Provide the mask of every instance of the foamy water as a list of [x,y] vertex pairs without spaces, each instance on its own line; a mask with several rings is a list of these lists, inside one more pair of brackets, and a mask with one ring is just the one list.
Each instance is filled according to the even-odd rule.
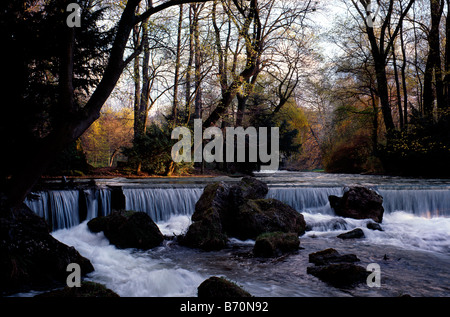
[[[88,275],[87,279],[104,284],[122,296],[141,297],[156,297],[197,296],[197,286],[211,275],[221,275],[237,282],[256,296],[347,296],[340,290],[320,285],[304,272],[307,262],[307,253],[331,246],[344,248],[369,258],[378,252],[380,261],[383,252],[393,254],[410,251],[417,252],[412,259],[417,260],[417,254],[426,258],[427,253],[448,264],[450,260],[450,218],[422,218],[403,212],[397,212],[385,216],[382,225],[384,232],[366,229],[367,220],[358,220],[322,214],[312,214],[304,213],[305,219],[312,229],[299,239],[306,250],[275,265],[269,261],[261,262],[250,255],[254,241],[242,241],[231,239],[232,248],[216,252],[205,252],[182,247],[171,241],[167,241],[160,247],[147,251],[140,251],[132,249],[118,249],[109,243],[102,233],[91,233],[85,222],[73,228],[59,230],[53,233],[54,237],[64,243],[73,246],[94,265],[95,271]],[[190,224],[190,216],[175,216],[167,221],[157,223],[164,235],[183,234]],[[335,236],[359,226],[364,231],[366,238],[350,241],[342,241]],[[365,296],[374,290],[358,288],[355,296]],[[296,284],[291,280],[297,276],[306,285]],[[400,272],[393,274],[396,278],[406,278]],[[238,252],[244,252],[248,256],[243,256]]]

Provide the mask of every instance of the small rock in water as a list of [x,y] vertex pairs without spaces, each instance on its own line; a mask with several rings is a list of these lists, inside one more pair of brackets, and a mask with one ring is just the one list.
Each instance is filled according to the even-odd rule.
[[384,231],[380,225],[380,224],[374,222],[370,222],[365,226],[369,229],[373,230]]
[[200,284],[198,288],[198,298],[230,298],[251,297],[251,294],[246,291],[234,283],[223,278],[214,276],[209,278]]
[[314,263],[316,265],[324,265],[334,263],[340,263],[345,262],[349,263],[361,261],[357,258],[357,256],[353,254],[347,254],[341,255],[339,252],[332,248],[329,248],[324,250],[309,254],[309,261],[310,263]]
[[77,297],[119,297],[119,295],[113,291],[107,288],[103,285],[95,282],[84,281],[81,283],[81,287],[70,287],[66,286],[65,288],[58,290],[51,291],[34,296],[36,297],[68,297],[72,298]]
[[365,237],[364,233],[361,228],[357,228],[355,229],[345,233],[343,233],[337,236],[338,238],[343,239],[348,239],[363,238]]
[[348,287],[365,282],[369,273],[364,267],[360,266],[350,263],[335,263],[324,266],[307,267],[307,273],[313,275],[317,277],[321,280],[333,286],[338,287]]
[[330,248],[324,250],[309,254],[309,262],[316,264],[312,267],[307,267],[307,273],[312,275],[329,284],[336,287],[350,287],[360,283],[364,282],[369,274],[364,267],[353,264],[355,262],[360,261],[355,254],[346,254],[342,255],[334,249]]

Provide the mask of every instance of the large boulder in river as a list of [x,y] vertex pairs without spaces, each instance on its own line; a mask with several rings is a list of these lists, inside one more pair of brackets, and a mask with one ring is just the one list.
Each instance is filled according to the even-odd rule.
[[265,198],[268,192],[268,187],[266,183],[260,181],[255,178],[246,176],[242,178],[240,182],[232,188],[237,188],[242,198],[247,199],[261,199]]
[[195,211],[191,218],[193,222],[190,226],[187,232],[183,237],[179,237],[179,243],[191,247],[198,248],[209,251],[214,250],[220,250],[226,246],[228,238],[223,229],[223,223],[230,221],[228,213],[231,186],[223,182],[219,182],[206,186],[200,198],[195,205]]
[[51,236],[49,227],[45,220],[37,215],[24,204],[12,212],[6,208],[2,207],[0,213],[0,294],[9,294],[32,289],[46,288],[65,283],[68,275],[67,268],[68,264],[73,263],[80,265],[82,276],[94,270],[90,261],[79,254],[75,249],[60,242]]
[[250,239],[254,239],[261,234],[268,232],[275,232],[294,233],[298,235],[304,234],[306,226],[305,220],[302,215],[290,206],[276,199],[258,199],[256,200],[248,200],[240,206],[234,215],[234,223],[226,229],[229,235],[243,240]]
[[206,187],[196,204],[194,213],[191,218],[193,222],[184,237],[179,238],[180,243],[187,246],[199,248],[206,250],[216,250],[225,247],[229,236],[241,239],[254,239],[262,233],[279,231],[300,234],[304,233],[306,225],[302,215],[286,204],[274,199],[261,199],[266,196],[268,189],[266,184],[254,178],[244,177],[241,181],[233,185],[222,182],[211,184]]
[[163,242],[164,238],[158,227],[153,221],[148,214],[144,212],[126,211],[116,211],[105,217],[98,217],[91,220],[87,224],[89,229],[93,232],[98,232],[103,231],[106,238],[118,248],[135,248],[145,250],[159,246]]
[[371,219],[381,224],[384,212],[383,203],[383,197],[381,196],[373,190],[362,186],[355,186],[346,189],[342,198],[333,195],[329,196],[330,205],[338,216],[347,217],[357,219]]
[[188,230],[184,236],[178,238],[179,243],[188,247],[199,248],[208,251],[218,250],[222,249],[226,246],[228,239],[227,235],[223,231],[222,223],[218,214],[210,209],[208,213],[203,213],[202,219],[198,219],[190,225]]

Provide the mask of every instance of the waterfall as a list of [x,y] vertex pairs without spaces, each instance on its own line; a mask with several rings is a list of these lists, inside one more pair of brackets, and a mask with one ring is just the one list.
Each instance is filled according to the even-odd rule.
[[[378,189],[377,191],[383,198],[383,206],[386,213],[391,213],[397,211],[402,211],[419,216],[431,217],[446,216],[450,216],[450,190],[446,189]],[[319,187],[315,188],[307,187],[277,187],[269,189],[268,197],[277,199],[290,205],[299,212],[306,212],[328,214],[334,214],[328,202],[328,195],[343,196],[343,187]]]
[[71,227],[80,223],[79,216],[79,191],[75,190],[56,190],[54,191],[49,191],[49,196],[51,215],[51,222],[54,230]]
[[310,187],[275,187],[268,190],[267,198],[272,198],[277,199],[289,205],[299,212],[307,211],[316,213],[333,214],[333,213],[328,200],[328,195],[334,195],[341,196],[343,193],[343,187],[316,187],[318,188]]
[[450,190],[440,189],[401,189],[397,190],[393,189],[381,189],[377,191],[383,198],[383,206],[386,213],[391,213],[395,211],[404,211],[419,216],[431,217],[444,216],[450,216]]
[[99,206],[98,207],[99,201],[99,192],[95,190],[84,190],[83,193],[85,197],[86,203],[86,208],[87,212],[86,219],[89,220],[94,218],[98,216],[98,212]]
[[111,193],[109,189],[100,189],[72,190],[52,190],[33,193],[30,197],[25,200],[25,204],[38,215],[46,219],[52,229],[55,230],[72,227],[85,220],[89,220],[101,215],[105,216],[111,213]]
[[200,197],[203,191],[203,188],[193,187],[195,188],[150,188],[140,189],[128,188],[122,189],[126,199],[126,210],[142,211],[145,212],[156,222],[168,220],[172,215],[193,215],[195,208],[195,204]]
[[[48,221],[53,230],[72,227],[87,219],[110,214],[112,209],[117,209],[112,204],[112,196],[110,188],[95,188],[80,190],[52,190],[36,193],[25,202],[34,212]],[[194,212],[196,203],[203,191],[203,187],[151,187],[141,188],[135,187],[119,188],[124,197],[126,210],[144,211],[156,222],[166,221],[173,216],[180,215],[191,216]],[[402,187],[398,189],[391,185],[384,188],[380,186],[377,190],[383,198],[383,204],[386,214],[401,211],[423,217],[429,217],[450,216],[450,190],[441,188],[412,188],[406,189]],[[275,198],[288,204],[298,211],[312,214],[335,215],[328,201],[328,195],[342,196],[344,187],[282,186],[269,186],[268,198]]]
[[49,219],[48,197],[48,192],[41,192],[37,193],[34,193],[31,198],[27,198],[24,203],[33,211],[39,216],[44,218],[45,219]]
[[110,214],[111,212],[111,191],[107,189],[100,189],[99,193],[100,205],[101,210],[99,210],[100,212],[99,216],[106,216]]

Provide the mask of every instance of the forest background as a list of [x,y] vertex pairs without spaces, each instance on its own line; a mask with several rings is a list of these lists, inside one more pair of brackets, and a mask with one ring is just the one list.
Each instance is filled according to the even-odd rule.
[[[100,110],[98,117],[80,137],[68,144],[45,170],[44,175],[82,176],[87,175],[184,175],[194,173],[248,173],[258,169],[258,163],[175,164],[172,160],[170,151],[176,140],[171,140],[171,130],[178,125],[193,128],[193,119],[202,119],[204,127],[275,126],[280,128],[281,165],[283,169],[306,171],[322,170],[335,173],[367,173],[430,177],[448,177],[450,173],[450,40],[450,0],[352,1],[237,0],[189,1],[148,1],[135,1],[134,12],[139,21],[133,25],[124,50],[127,56],[116,85]],[[24,135],[36,144],[50,135],[60,117],[53,101],[62,99],[64,54],[53,54],[64,50],[53,25],[65,7],[55,0],[25,1],[18,5],[5,1],[3,24],[16,26],[11,33],[27,63],[21,63],[28,82],[20,86],[21,108],[10,111],[13,117],[21,117],[23,124],[17,126],[3,117],[2,136],[16,133],[21,137],[7,138],[4,144],[16,147]],[[79,110],[87,105],[108,69],[121,21],[131,1],[81,0],[81,27],[74,29],[72,37],[72,103]],[[167,3],[172,5],[153,14],[153,9]],[[12,83],[22,80],[13,76]]]

